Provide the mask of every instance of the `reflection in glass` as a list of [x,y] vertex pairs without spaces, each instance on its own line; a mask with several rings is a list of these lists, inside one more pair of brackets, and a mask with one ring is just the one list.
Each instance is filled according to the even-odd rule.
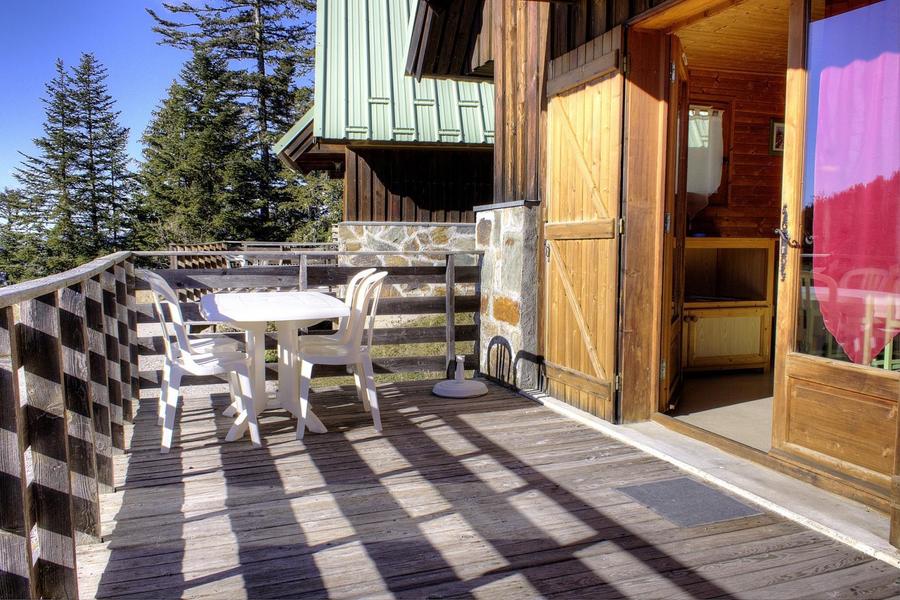
[[841,13],[834,2],[819,2],[813,5],[813,17],[825,17],[810,24],[808,55],[808,99],[804,202],[804,239],[799,347],[802,352],[891,369],[900,370],[900,300],[900,134],[900,0],[885,0]]

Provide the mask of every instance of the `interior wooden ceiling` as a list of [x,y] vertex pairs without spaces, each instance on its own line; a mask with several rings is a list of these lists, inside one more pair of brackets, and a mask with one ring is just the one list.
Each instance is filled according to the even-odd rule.
[[788,0],[731,0],[715,5],[707,2],[701,12],[684,16],[667,24],[666,30],[676,34],[681,40],[690,68],[702,68],[762,72],[784,73],[786,69],[788,33]]

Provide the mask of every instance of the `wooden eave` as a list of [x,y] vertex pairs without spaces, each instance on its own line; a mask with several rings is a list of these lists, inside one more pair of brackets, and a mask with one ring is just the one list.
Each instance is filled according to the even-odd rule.
[[322,142],[313,135],[313,121],[311,120],[278,150],[277,154],[280,160],[290,168],[302,173],[307,173],[313,171],[326,171],[333,176],[340,176],[343,172],[345,155],[343,144]]
[[491,48],[491,3],[484,0],[419,0],[412,31],[407,59],[406,74],[420,80],[424,77],[485,81],[493,79],[493,58]]

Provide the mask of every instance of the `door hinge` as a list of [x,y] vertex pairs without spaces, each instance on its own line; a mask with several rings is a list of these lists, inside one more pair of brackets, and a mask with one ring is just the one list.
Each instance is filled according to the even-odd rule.
[[616,391],[620,391],[621,389],[621,376],[620,374],[616,374],[614,378],[614,390]]
[[677,75],[676,64],[672,61],[670,64],[670,82],[674,83],[675,81],[676,83]]
[[622,56],[622,73],[627,76],[628,72],[629,62],[629,56],[630,55],[626,54]]
[[624,217],[620,218],[619,218],[616,224],[616,231],[617,235],[621,236],[624,235],[625,231],[625,221]]
[[664,233],[671,233],[671,228],[672,214],[668,212],[664,214]]
[[661,381],[666,379],[666,375],[667,367],[667,363],[664,359],[660,364],[660,370],[659,377]]
[[545,241],[544,244],[544,248],[545,260],[549,262],[550,258],[550,246],[549,241]]

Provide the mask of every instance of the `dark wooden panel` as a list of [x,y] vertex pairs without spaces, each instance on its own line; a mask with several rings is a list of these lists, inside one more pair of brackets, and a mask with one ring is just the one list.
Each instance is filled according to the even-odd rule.
[[430,77],[461,79],[489,79],[493,73],[493,61],[491,39],[491,0],[462,0],[451,2],[420,0],[416,10],[406,67],[406,73],[417,78]]
[[494,1],[493,33],[495,64],[495,119],[496,125],[494,163],[495,172],[493,201],[496,203],[523,200],[535,201],[543,198],[546,142],[546,115],[545,72],[548,49],[548,27],[550,7],[547,3],[525,2],[502,2]]
[[490,148],[440,149],[399,147],[387,149],[357,147],[346,149],[347,169],[345,179],[345,221],[356,221],[474,222],[473,206],[491,203],[492,161]]

